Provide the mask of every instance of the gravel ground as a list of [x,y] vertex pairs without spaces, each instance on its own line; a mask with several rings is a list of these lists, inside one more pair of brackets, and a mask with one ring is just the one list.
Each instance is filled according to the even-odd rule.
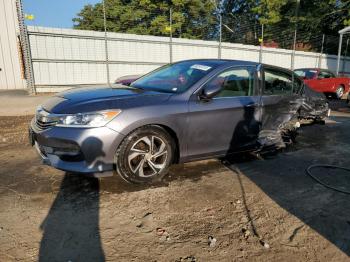
[[[27,126],[31,116],[0,117],[0,238],[0,261],[216,261],[350,261],[350,196],[324,188],[305,175],[305,168],[314,163],[336,164],[349,167],[350,139],[350,114],[343,103],[334,104],[336,111],[326,125],[316,125],[304,126],[300,131],[296,144],[275,155],[265,156],[259,160],[249,156],[237,156],[229,161],[209,160],[174,166],[169,175],[162,183],[151,187],[137,186],[126,184],[117,177],[97,179],[68,174],[40,164],[39,158],[27,142]],[[340,172],[319,170],[314,173],[328,182],[350,190],[349,175]]]

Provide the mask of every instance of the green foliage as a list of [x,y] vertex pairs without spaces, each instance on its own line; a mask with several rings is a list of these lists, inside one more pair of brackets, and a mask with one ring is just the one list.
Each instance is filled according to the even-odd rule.
[[[350,25],[350,0],[301,0],[298,15],[296,12],[297,0],[171,0],[105,0],[106,7],[107,31],[163,36],[169,36],[169,10],[172,9],[172,32],[174,37],[179,37],[197,39],[209,39],[218,40],[218,14],[222,13],[223,23],[223,40],[232,42],[258,45],[261,37],[261,25],[264,24],[264,43],[272,42],[283,48],[291,48],[293,44],[293,38],[296,25],[298,34],[297,45],[304,46],[305,50],[319,51],[323,34],[338,36],[337,32],[345,26]],[[75,28],[79,29],[104,31],[102,3],[92,5],[86,5],[73,20]],[[336,45],[331,49],[336,49]]]
[[[335,53],[337,48],[337,41],[338,31],[347,25],[350,25],[350,0],[301,0],[297,15],[297,0],[223,0],[225,23],[233,29],[234,33],[230,32],[225,32],[224,37],[226,41],[247,43],[250,44],[259,44],[258,40],[261,35],[261,25],[264,25],[264,43],[273,42],[283,48],[292,48],[294,35],[294,31],[297,25],[297,45],[303,46],[304,50],[316,51],[320,51],[323,34],[335,36],[332,39],[327,37],[326,41],[328,45],[332,44],[329,51],[331,53]],[[327,42],[327,39],[331,39],[332,43]]]
[[[215,3],[209,0],[205,1],[195,0],[165,0],[161,1],[149,0],[105,0],[107,23],[107,31],[164,36],[169,35],[169,31],[165,29],[169,26],[169,12],[172,7],[172,33],[176,36],[188,38],[192,38],[205,39],[209,38],[217,24],[216,18],[213,14],[215,11]],[[77,17],[73,19],[74,24],[74,28],[78,29],[104,31],[103,18],[103,8],[101,2],[93,6],[87,5],[78,13]]]
[[260,1],[256,6],[252,8],[252,12],[256,14],[259,18],[260,23],[263,24],[273,24],[277,23],[281,21],[283,15],[281,12],[282,7],[283,7],[287,4],[288,0],[260,0]]

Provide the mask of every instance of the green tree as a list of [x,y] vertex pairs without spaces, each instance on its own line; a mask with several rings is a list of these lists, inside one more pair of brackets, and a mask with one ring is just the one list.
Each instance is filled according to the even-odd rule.
[[350,17],[348,12],[349,8],[349,1],[331,0],[326,1],[324,0],[317,0],[309,1],[301,0],[300,5],[299,12],[297,17],[295,11],[296,5],[296,1],[288,1],[281,9],[281,20],[272,26],[278,29],[287,41],[289,45],[292,45],[294,28],[297,22],[297,42],[300,44],[305,44],[309,46],[305,50],[316,51],[320,51],[322,43],[322,36],[323,34],[327,35],[325,48],[327,53],[336,53],[338,46],[338,31],[343,28]]
[[[214,15],[215,9],[215,2],[208,0],[201,1],[199,0],[165,0],[161,1],[149,0],[105,0],[107,23],[107,31],[117,32],[165,36],[169,35],[169,30],[166,29],[169,27],[169,12],[172,7],[172,31],[174,36],[187,38],[206,39],[211,38],[217,24],[216,16]],[[104,27],[103,20],[103,7],[101,2],[94,5],[86,5],[77,15],[73,20],[74,24],[74,28],[79,29],[103,31]]]
[[[106,0],[107,31],[162,36],[168,36],[169,18],[169,11],[172,7],[173,22],[172,27],[173,36],[178,37],[198,39],[208,39],[217,40],[219,31],[218,16],[221,12],[223,20],[223,41],[258,45],[263,23],[264,27],[264,43],[273,42],[281,48],[291,48],[293,44],[294,30],[297,23],[297,44],[306,50],[315,51],[320,51],[323,34],[334,36],[326,38],[326,53],[336,53],[338,37],[338,31],[350,23],[350,0],[301,0],[298,16],[296,16],[296,8],[297,0],[159,0]],[[103,31],[104,27],[102,3],[92,5],[86,5],[77,15],[74,19],[74,28],[81,29]]]
[[258,42],[260,31],[259,21],[258,20],[255,12],[253,12],[253,8],[256,7],[256,0],[224,0],[221,5],[223,21],[224,26],[222,33],[224,42],[225,41],[237,43],[258,44]]
[[329,53],[335,53],[337,48],[337,41],[338,31],[345,26],[350,24],[350,0],[301,0],[298,15],[296,13],[297,0],[223,0],[224,19],[225,23],[234,31],[232,33],[225,29],[225,40],[244,43],[253,43],[258,44],[256,35],[261,35],[261,25],[264,24],[264,42],[276,42],[280,48],[291,48],[293,44],[294,32],[297,23],[297,44],[303,46],[305,50],[316,51],[320,51],[323,34],[334,36],[335,37],[327,37],[326,42]]

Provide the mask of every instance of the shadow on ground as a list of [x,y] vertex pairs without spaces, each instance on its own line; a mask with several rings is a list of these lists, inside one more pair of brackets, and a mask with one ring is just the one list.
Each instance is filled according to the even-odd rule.
[[[347,133],[350,128],[350,124],[348,119],[333,117],[337,124],[322,126],[317,125],[305,126],[297,140],[297,144],[287,150],[273,157],[269,157],[264,160],[254,160],[250,157],[231,158],[225,165],[236,173],[241,186],[243,201],[254,235],[259,236],[249,212],[245,199],[245,191],[240,178],[242,176],[246,176],[274,201],[281,207],[310,227],[338,247],[341,251],[350,256],[350,196],[342,193],[335,192],[320,185],[306,175],[305,170],[311,164],[331,164],[349,167],[350,163],[348,156],[350,152],[350,139]],[[314,174],[319,178],[337,186],[342,186],[350,191],[349,173],[339,172],[326,173],[324,169],[317,169]]]
[[201,177],[225,168],[219,161],[213,160],[208,160],[205,164],[192,163],[188,165],[177,165],[172,167],[169,176],[163,181],[151,186],[147,185],[139,185],[129,184],[125,182],[120,178],[116,176],[100,179],[74,174],[65,173],[56,197],[50,209],[48,214],[40,227],[43,231],[43,236],[40,244],[39,257],[39,261],[105,261],[105,256],[102,247],[99,225],[100,205],[99,201],[102,194],[107,193],[119,194],[127,192],[134,192],[153,188],[169,186],[169,183],[175,180],[180,180],[199,181]]
[[41,241],[39,255],[39,261],[105,261],[101,243],[99,228],[99,183],[98,179],[74,175],[66,174],[63,180],[59,191],[49,211],[49,213],[41,225],[43,232],[43,237]]

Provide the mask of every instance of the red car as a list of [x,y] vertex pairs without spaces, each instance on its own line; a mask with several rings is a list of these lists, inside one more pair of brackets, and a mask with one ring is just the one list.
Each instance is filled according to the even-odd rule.
[[330,71],[325,69],[313,68],[304,68],[300,69],[293,70],[297,75],[302,78],[307,85],[316,91],[321,92],[328,96],[330,95],[340,100],[344,93],[348,92],[350,87],[350,78],[344,77],[336,77],[335,74]]

